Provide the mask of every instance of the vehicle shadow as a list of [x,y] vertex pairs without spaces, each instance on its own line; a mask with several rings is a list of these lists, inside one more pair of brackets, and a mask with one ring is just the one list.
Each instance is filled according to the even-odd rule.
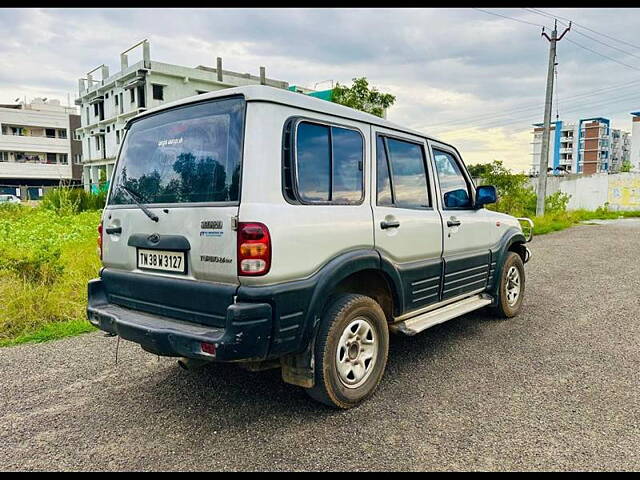
[[[269,416],[271,425],[279,425],[283,428],[289,428],[292,423],[300,427],[321,422],[336,416],[358,417],[365,412],[379,412],[396,399],[402,389],[402,396],[412,396],[412,380],[410,370],[418,365],[427,382],[438,390],[445,389],[446,385],[438,386],[437,367],[434,360],[450,352],[452,344],[474,335],[484,327],[485,314],[475,312],[434,327],[413,337],[391,335],[387,370],[379,389],[374,396],[358,408],[345,412],[330,408],[315,402],[306,395],[303,389],[283,382],[279,369],[256,372],[249,372],[234,364],[215,364],[187,372],[176,364],[167,366],[162,375],[153,376],[137,386],[130,408],[137,409],[142,403],[152,410],[160,410],[186,425],[205,425],[212,431],[235,431],[239,428],[250,428],[261,423],[261,419]],[[430,369],[435,370],[432,378]],[[141,410],[140,415],[148,414]]]

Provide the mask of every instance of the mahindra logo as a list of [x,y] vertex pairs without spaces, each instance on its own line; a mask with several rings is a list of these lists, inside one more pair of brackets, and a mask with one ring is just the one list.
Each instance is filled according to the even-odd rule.
[[153,233],[147,237],[147,240],[151,242],[152,243],[158,243],[160,239],[160,235],[157,233]]

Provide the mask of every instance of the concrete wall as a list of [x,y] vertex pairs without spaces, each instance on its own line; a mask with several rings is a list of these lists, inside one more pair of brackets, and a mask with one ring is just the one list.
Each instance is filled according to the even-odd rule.
[[[548,176],[547,181],[547,196],[559,191],[571,195],[568,206],[569,210],[583,209],[594,210],[608,202],[609,210],[640,210],[640,173],[620,173],[611,175],[605,174],[558,176]],[[537,192],[537,178],[531,178],[530,183]]]

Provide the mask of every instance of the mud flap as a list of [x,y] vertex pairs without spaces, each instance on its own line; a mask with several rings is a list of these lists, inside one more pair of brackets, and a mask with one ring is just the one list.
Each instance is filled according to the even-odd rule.
[[291,354],[281,357],[281,374],[284,382],[306,388],[312,388],[315,384],[315,357],[314,359],[315,344],[320,318],[316,317],[314,322],[313,335],[311,340],[303,352],[295,354]]

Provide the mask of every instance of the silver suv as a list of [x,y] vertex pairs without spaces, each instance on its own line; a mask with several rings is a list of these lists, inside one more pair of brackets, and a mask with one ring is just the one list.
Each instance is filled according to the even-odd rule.
[[209,362],[241,362],[251,370],[279,366],[284,381],[304,387],[313,399],[340,408],[354,407],[373,394],[385,370],[390,332],[411,335],[484,306],[493,307],[499,317],[512,317],[521,310],[525,284],[524,264],[531,257],[518,219],[482,207],[497,200],[494,186],[475,187],[455,147],[368,114],[300,94],[263,86],[247,86],[191,97],[144,112],[130,121],[120,149],[99,231],[103,269],[88,285],[88,319],[99,328],[137,343],[153,354],[185,358],[183,366]]

